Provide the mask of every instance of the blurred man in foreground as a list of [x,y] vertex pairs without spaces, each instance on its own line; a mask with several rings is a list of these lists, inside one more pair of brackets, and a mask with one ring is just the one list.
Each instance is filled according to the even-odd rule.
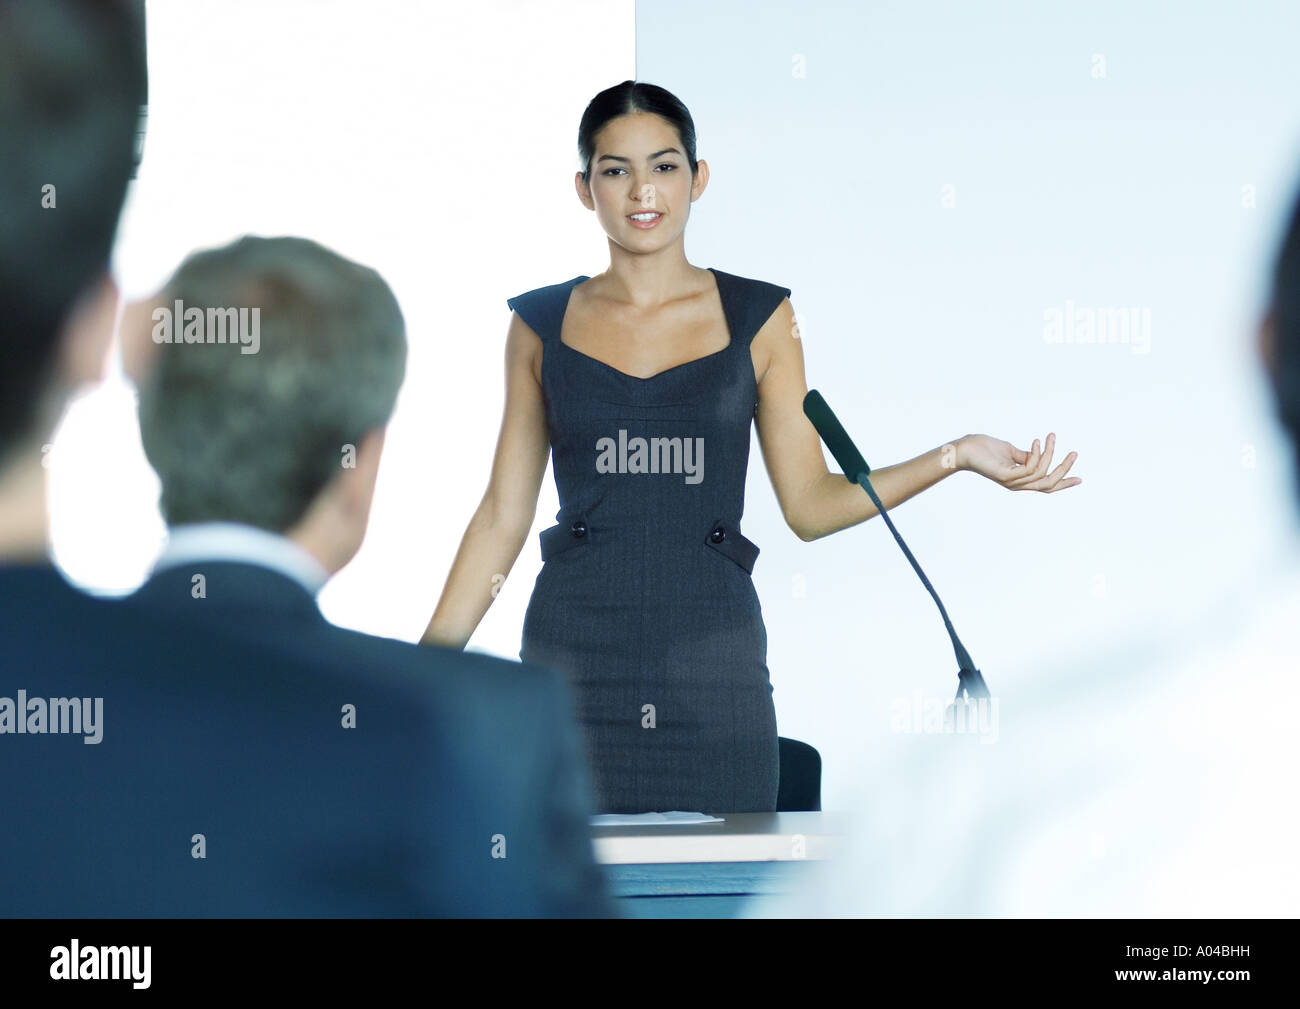
[[567,684],[552,670],[452,649],[428,648],[347,630],[326,622],[314,599],[327,580],[354,557],[365,538],[385,434],[405,372],[406,344],[402,315],[394,295],[378,274],[306,239],[250,237],[187,257],[145,312],[132,309],[123,323],[124,354],[139,386],[139,412],[144,449],[158,476],[170,540],[147,583],[128,601],[178,626],[193,624],[324,669],[339,664],[363,676],[375,671],[404,674],[427,694],[443,722],[440,732],[463,797],[440,810],[442,833],[464,839],[481,858],[462,866],[465,886],[502,890],[496,913],[599,915],[609,912],[588,832],[591,801]]

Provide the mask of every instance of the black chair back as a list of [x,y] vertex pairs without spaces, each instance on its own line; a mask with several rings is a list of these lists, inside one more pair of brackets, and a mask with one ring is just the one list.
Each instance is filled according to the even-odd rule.
[[809,744],[791,738],[779,737],[779,786],[776,811],[820,811],[820,806],[821,760],[819,752]]

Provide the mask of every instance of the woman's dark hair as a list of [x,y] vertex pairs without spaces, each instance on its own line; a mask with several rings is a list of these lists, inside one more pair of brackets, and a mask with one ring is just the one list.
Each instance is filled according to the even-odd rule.
[[695,127],[691,116],[685,105],[673,94],[653,84],[627,80],[597,94],[586,107],[580,123],[578,139],[578,148],[584,182],[589,182],[596,134],[610,121],[622,115],[640,112],[652,113],[664,119],[677,130],[693,177],[697,168]]

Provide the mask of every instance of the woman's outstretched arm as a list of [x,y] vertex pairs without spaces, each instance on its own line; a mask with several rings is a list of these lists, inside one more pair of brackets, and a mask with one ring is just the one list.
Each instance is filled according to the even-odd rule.
[[544,401],[539,379],[542,344],[535,332],[515,312],[511,318],[506,341],[506,392],[502,423],[488,486],[464,533],[441,596],[420,643],[463,649],[482,619],[516,560],[534,520],[541,482],[545,473],[549,447]]
[[[803,399],[807,392],[802,349],[790,301],[785,298],[754,339],[754,357],[758,375],[759,403],[755,421],[764,461],[786,521],[800,539],[810,541],[864,521],[878,514],[876,507],[858,485],[827,469],[818,434],[803,412]],[[1080,478],[1063,479],[1077,457],[1073,451],[1052,473],[1048,473],[1055,444],[1054,434],[1049,434],[1042,454],[1036,439],[1028,452],[986,435],[967,435],[900,464],[871,470],[870,480],[885,509],[890,510],[957,471],[969,469],[1010,489],[1050,492],[1081,484]]]

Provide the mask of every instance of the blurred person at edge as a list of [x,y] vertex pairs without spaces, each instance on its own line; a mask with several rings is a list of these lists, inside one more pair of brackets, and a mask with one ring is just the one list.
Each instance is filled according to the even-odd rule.
[[[420,668],[365,664],[345,640],[331,656],[292,641],[259,640],[82,593],[50,563],[46,471],[50,441],[73,393],[102,379],[119,300],[109,264],[121,209],[135,165],[145,73],[141,4],[124,0],[0,0],[0,489],[0,779],[0,916],[30,918],[554,914],[601,913],[607,905],[593,883],[583,810],[565,804],[579,787],[565,762],[562,733],[534,734],[545,745],[518,758],[535,761],[535,777],[563,786],[533,803],[517,803],[521,771],[511,770],[507,789],[457,738],[461,714],[489,703],[431,681],[427,650],[407,646]],[[509,808],[510,861],[492,859],[487,822],[500,829],[500,803]],[[563,703],[551,680],[540,676],[532,700]],[[338,712],[345,701],[361,712],[357,730],[344,730]]]
[[[997,740],[983,746],[976,735],[899,735],[891,744],[888,767],[859,802],[852,836],[839,859],[799,867],[807,875],[785,895],[751,900],[744,913],[756,917],[1293,917],[1300,913],[1300,818],[1293,789],[1300,753],[1291,700],[1300,663],[1294,655],[1300,620],[1300,536],[1292,525],[1265,566],[1194,617],[1178,619],[1162,632],[1062,664],[1048,657],[1041,680],[1016,698],[1001,698]],[[1269,303],[1255,334],[1255,351],[1267,377],[1271,408],[1290,443],[1296,501],[1300,501],[1300,196],[1294,202],[1273,268]]]

